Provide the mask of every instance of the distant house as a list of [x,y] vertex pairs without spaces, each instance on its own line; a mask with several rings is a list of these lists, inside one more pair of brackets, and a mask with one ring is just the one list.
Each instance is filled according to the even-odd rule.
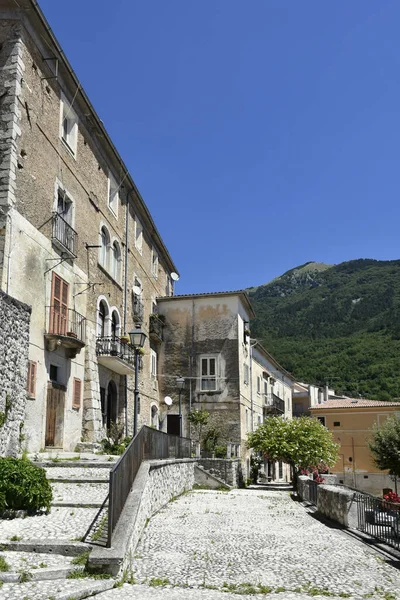
[[[291,376],[283,370],[261,345],[250,337],[249,321],[255,316],[246,292],[240,291],[164,297],[157,298],[157,310],[164,320],[164,342],[160,348],[159,361],[159,376],[160,398],[167,397],[173,400],[172,406],[160,403],[160,419],[162,431],[179,434],[179,392],[176,381],[177,377],[184,377],[185,387],[181,395],[182,432],[187,437],[190,429],[187,417],[190,411],[202,409],[210,412],[210,420],[218,434],[218,445],[226,445],[241,457],[244,475],[250,476],[250,451],[246,446],[247,434],[252,431],[270,414],[291,415]],[[286,474],[278,465],[273,475],[283,480]]]
[[336,442],[340,443],[340,453],[338,463],[330,470],[338,475],[339,482],[374,494],[381,494],[384,488],[394,488],[394,483],[386,473],[379,470],[374,464],[372,456],[368,448],[367,441],[374,423],[381,425],[385,419],[394,414],[400,419],[400,403],[346,398],[342,399],[330,399],[322,404],[310,407],[311,415],[317,417],[333,434]]

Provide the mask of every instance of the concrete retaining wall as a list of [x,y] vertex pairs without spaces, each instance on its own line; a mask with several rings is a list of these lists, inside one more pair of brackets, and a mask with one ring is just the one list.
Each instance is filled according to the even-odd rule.
[[228,459],[208,458],[198,458],[197,462],[199,466],[212,475],[223,481],[232,487],[239,487],[241,474],[240,472],[241,468],[240,458],[232,460]]
[[[353,528],[357,528],[357,506],[354,499],[355,493],[354,491],[333,485],[318,484],[317,509],[319,513],[341,524],[346,527]],[[310,501],[310,487],[308,483],[309,478],[301,475],[298,479],[298,493],[303,500]]]
[[196,463],[196,459],[182,459],[178,460],[147,461],[142,464],[137,475],[130,495],[127,501],[113,536],[113,548],[95,547],[90,556],[88,566],[89,570],[109,573],[115,576],[125,571],[129,574],[132,569],[132,561],[135,549],[148,519],[174,497],[192,489],[195,481],[194,472]]

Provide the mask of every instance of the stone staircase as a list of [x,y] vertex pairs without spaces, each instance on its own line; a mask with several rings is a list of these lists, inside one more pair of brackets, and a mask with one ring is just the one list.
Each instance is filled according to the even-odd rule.
[[53,490],[52,508],[50,514],[6,520],[0,520],[0,597],[9,600],[79,600],[114,587],[115,580],[87,574],[85,568],[88,553],[95,544],[105,545],[107,526],[107,506],[105,502],[108,492],[109,471],[118,457],[103,455],[67,453],[37,455],[30,457],[39,466],[44,467]]

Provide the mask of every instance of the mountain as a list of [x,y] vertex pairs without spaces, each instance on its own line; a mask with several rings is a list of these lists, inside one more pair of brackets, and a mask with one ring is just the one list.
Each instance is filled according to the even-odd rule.
[[257,317],[251,323],[252,337],[259,339],[278,361],[300,381],[321,384],[326,382],[338,392],[375,399],[388,399],[400,397],[400,260],[380,261],[369,259],[359,259],[335,265],[310,262],[290,270],[266,284],[248,290]]

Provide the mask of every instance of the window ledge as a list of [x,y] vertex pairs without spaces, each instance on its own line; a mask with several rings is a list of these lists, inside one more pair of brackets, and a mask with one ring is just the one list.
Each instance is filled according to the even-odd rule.
[[203,390],[205,391],[200,390],[196,393],[199,394],[201,394],[214,395],[220,394],[223,393],[219,390],[209,391],[211,390]]
[[113,215],[116,220],[118,220],[118,213],[117,213],[111,208],[109,204],[108,203],[108,208],[109,212]]
[[60,139],[64,147],[68,152],[72,158],[76,161],[76,151],[74,152],[72,148],[69,145],[64,138],[60,137]]

